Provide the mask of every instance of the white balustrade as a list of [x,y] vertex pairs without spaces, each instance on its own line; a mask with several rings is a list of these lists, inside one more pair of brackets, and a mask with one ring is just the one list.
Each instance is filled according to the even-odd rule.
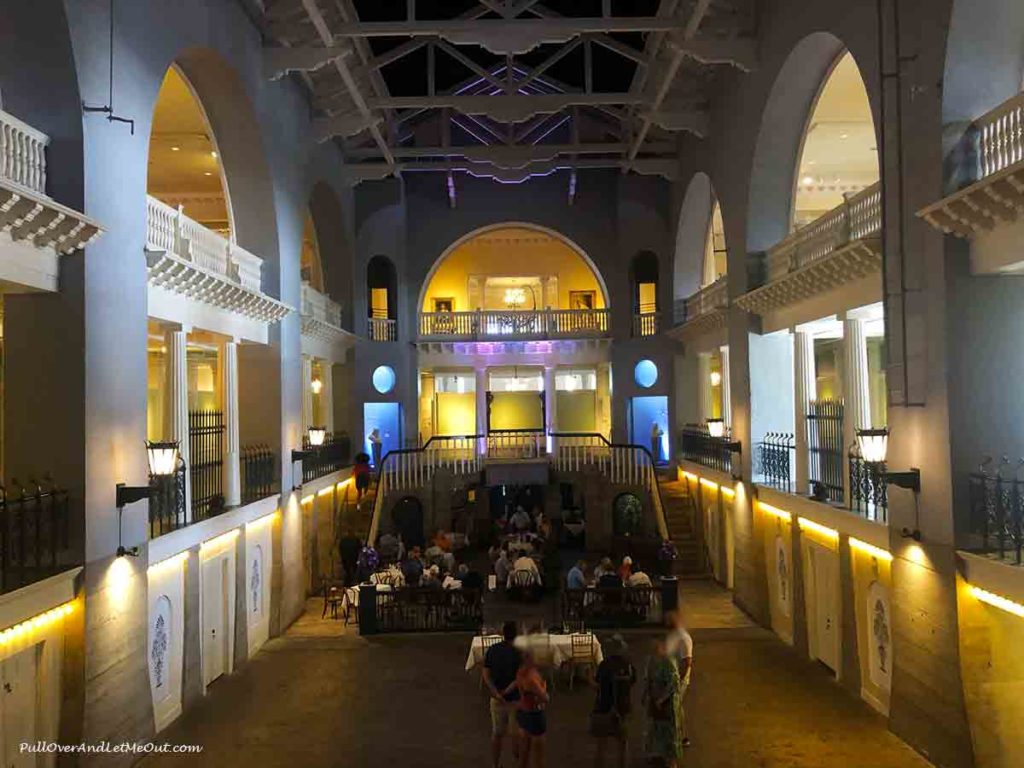
[[983,179],[1024,160],[1024,92],[1023,91],[976,120],[980,130],[981,152],[981,169]]
[[0,110],[0,177],[37,193],[45,195],[46,183],[46,148],[50,141],[48,136],[6,112]]
[[880,234],[881,230],[881,203],[880,184],[876,183],[848,199],[838,207],[800,228],[768,251],[768,283],[776,280],[793,271],[827,256],[851,242]]
[[368,335],[371,340],[376,341],[397,341],[397,333],[396,320],[389,318],[385,318],[373,317],[368,319]]
[[538,310],[481,310],[461,312],[422,312],[419,317],[419,334],[421,338],[468,339],[493,338],[551,338],[606,335],[609,327],[609,309],[570,310],[564,309],[543,309]]
[[643,337],[657,335],[659,326],[659,316],[657,312],[642,312],[633,315],[633,337]]
[[723,275],[713,283],[703,287],[698,291],[685,299],[683,321],[691,321],[699,317],[728,306],[728,283],[727,276]]
[[321,292],[313,288],[309,283],[304,281],[301,286],[301,314],[330,325],[340,328],[342,309],[340,305]]
[[219,234],[207,228],[185,215],[180,208],[176,209],[151,196],[147,196],[147,250],[167,252],[256,292],[261,290],[262,259]]
[[487,435],[487,458],[514,459],[528,459],[542,457],[546,448],[546,434],[541,430],[516,430],[505,432],[492,432]]

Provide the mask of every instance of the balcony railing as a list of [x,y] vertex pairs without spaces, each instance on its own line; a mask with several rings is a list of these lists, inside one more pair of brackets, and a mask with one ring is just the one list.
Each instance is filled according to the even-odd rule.
[[568,310],[562,309],[543,309],[539,310],[481,310],[462,312],[441,312],[419,313],[419,335],[421,339],[464,340],[519,338],[563,338],[607,335],[609,327],[609,309]]
[[303,440],[303,450],[308,452],[308,457],[302,460],[303,482],[310,482],[318,478],[339,470],[351,463],[351,440],[347,433],[340,433],[327,435],[322,446],[312,446],[308,441],[308,437]]
[[382,318],[372,317],[367,319],[367,331],[369,339],[373,341],[397,341],[397,331],[396,320],[389,318]]
[[980,117],[976,122],[979,130],[981,171],[981,178],[985,178],[1024,160],[1024,91]]
[[237,284],[251,291],[261,292],[262,259],[185,215],[181,208],[174,208],[151,196],[147,196],[147,250],[170,253],[203,269]]
[[41,194],[45,195],[47,170],[45,150],[50,141],[48,136],[6,112],[0,110],[0,174],[4,179]]
[[[842,502],[844,493],[843,473],[844,469],[843,451],[844,419],[844,405],[842,400],[826,400],[811,401],[809,411],[806,415],[809,458],[809,477],[814,495],[823,495],[831,502]],[[822,491],[813,490],[819,486]]]
[[756,445],[754,456],[754,473],[755,481],[784,492],[791,492],[793,487],[793,477],[795,466],[795,436],[790,433],[768,433],[761,442]]
[[270,446],[263,444],[242,447],[240,454],[241,492],[242,504],[248,504],[276,494],[278,490],[279,479],[276,472],[277,466],[276,457]]
[[0,591],[9,592],[58,573],[74,564],[69,539],[69,499],[67,491],[54,487],[48,480],[42,484],[32,481],[25,488],[14,479],[8,488],[0,485]]
[[632,334],[635,337],[644,337],[656,335],[659,329],[659,313],[655,312],[641,312],[633,315]]
[[342,322],[342,309],[341,305],[315,289],[307,282],[303,282],[301,288],[301,313],[304,318],[309,317],[317,321],[339,328]]
[[856,443],[848,454],[850,486],[850,507],[851,511],[865,518],[879,522],[887,523],[887,493],[886,466],[884,462],[867,462],[861,456]]
[[682,430],[680,437],[680,451],[683,458],[709,468],[729,473],[732,471],[732,452],[729,445],[730,437],[714,437],[709,434],[706,426],[690,425]]
[[728,277],[724,274],[714,282],[702,288],[687,298],[674,302],[674,322],[678,325],[692,321],[728,306]]
[[851,243],[865,238],[879,235],[881,231],[881,192],[880,183],[876,183],[844,201],[841,205],[797,230],[767,252],[767,281],[772,282],[792,272],[815,262]]
[[1001,560],[1019,565],[1024,564],[1024,489],[1024,480],[1018,479],[1017,475],[1024,462],[1019,462],[1015,468],[1004,455],[997,469],[991,471],[991,458],[986,458],[979,470],[968,475],[970,512],[968,533],[970,540],[963,543],[965,549],[997,557]]

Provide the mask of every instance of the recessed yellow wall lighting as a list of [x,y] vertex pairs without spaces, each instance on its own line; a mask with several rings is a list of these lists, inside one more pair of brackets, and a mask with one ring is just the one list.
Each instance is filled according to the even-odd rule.
[[699,479],[697,475],[687,471],[685,471],[681,474],[687,479],[691,481],[696,481]]
[[718,484],[705,478],[701,478],[700,481],[701,485],[702,485],[713,490],[717,490],[719,488]]
[[235,528],[220,535],[201,544],[201,550],[210,549],[226,544],[230,542],[240,534],[239,528]]
[[854,537],[850,537],[849,541],[851,548],[858,550],[875,558],[889,562],[893,560],[892,554],[888,551],[863,541]]
[[175,152],[180,151],[180,147],[178,146],[172,146],[170,149]]
[[37,632],[47,627],[71,614],[73,610],[73,601],[58,606],[10,627],[0,632],[0,644],[4,644],[20,638],[27,634]]
[[767,504],[759,502],[758,507],[765,513],[787,522],[792,522],[792,516],[790,512],[782,510]]
[[184,551],[149,566],[148,573],[152,574],[172,570],[181,566],[188,557],[188,552]]
[[304,505],[313,501],[315,497],[313,493],[301,498],[300,504]]
[[969,591],[978,600],[992,606],[1022,618],[1024,618],[1024,605],[1013,601],[975,586],[969,584]]
[[802,530],[810,530],[823,536],[834,540],[838,540],[839,534],[837,530],[827,527],[809,519],[799,516],[798,521],[799,525]]
[[278,512],[276,509],[275,511],[247,523],[246,526],[247,531],[256,529],[267,523],[272,521],[277,516]]
[[320,490],[317,495],[320,496],[325,496],[333,493],[334,489],[332,486],[329,486]]
[[724,486],[721,486],[721,491],[723,495],[732,498],[735,496],[735,489]]

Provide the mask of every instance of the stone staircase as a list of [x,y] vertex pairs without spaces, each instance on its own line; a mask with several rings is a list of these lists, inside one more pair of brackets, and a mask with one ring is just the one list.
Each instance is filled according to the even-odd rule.
[[675,470],[658,472],[658,483],[669,535],[680,555],[673,565],[673,573],[682,578],[705,578],[709,577],[705,555],[695,529],[695,518],[697,511],[697,504],[686,482],[677,480]]

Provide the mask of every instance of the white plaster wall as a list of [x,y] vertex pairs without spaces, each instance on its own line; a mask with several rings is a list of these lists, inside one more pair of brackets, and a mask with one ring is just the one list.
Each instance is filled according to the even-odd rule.
[[271,582],[273,565],[272,536],[275,515],[247,524],[245,530],[246,545],[246,560],[244,573],[246,588],[246,614],[248,646],[248,655],[250,659],[269,637],[270,619]]
[[154,725],[157,732],[163,730],[182,713],[182,704],[185,615],[188,609],[185,599],[185,571],[188,556],[182,553],[148,569],[148,627],[147,660],[153,703]]

